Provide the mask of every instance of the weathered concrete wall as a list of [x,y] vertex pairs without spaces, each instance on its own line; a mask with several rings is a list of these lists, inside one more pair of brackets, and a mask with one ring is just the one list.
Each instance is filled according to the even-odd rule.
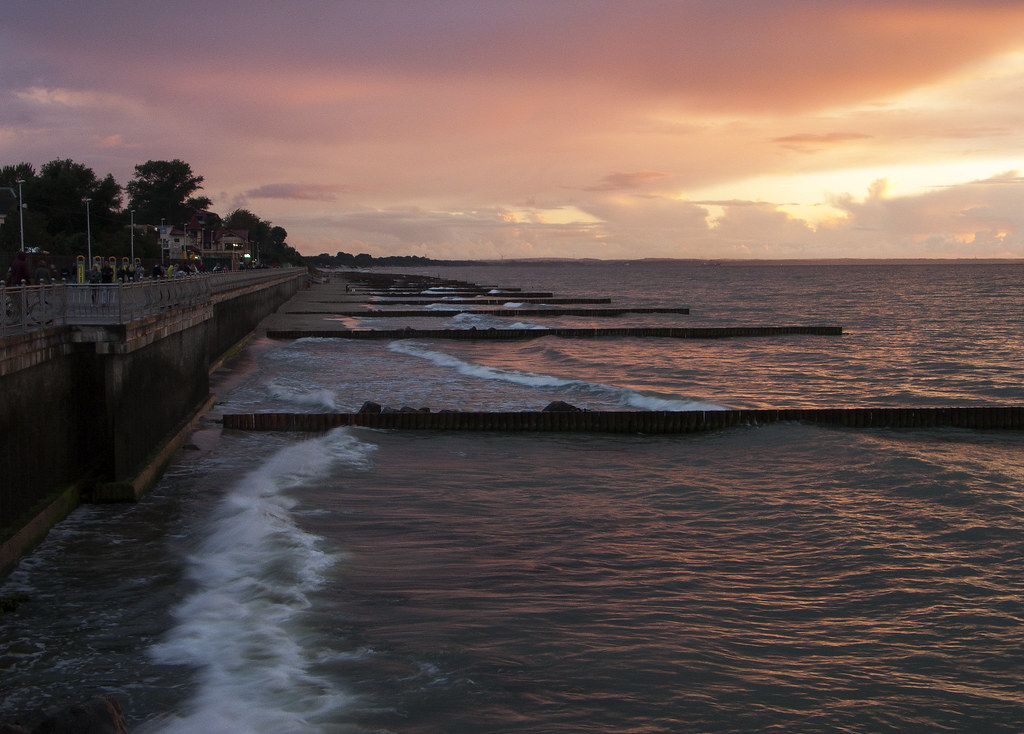
[[[33,508],[93,471],[101,453],[103,388],[102,376],[96,371],[93,345],[73,343],[69,329],[57,328],[5,340],[3,352],[5,358],[0,365],[0,534],[6,531]],[[28,364],[24,369],[15,369],[20,364]],[[41,353],[46,359],[36,359]]]
[[250,333],[265,316],[274,312],[294,295],[302,285],[302,279],[293,279],[272,290],[255,286],[231,293],[231,298],[215,299],[213,303],[213,318],[207,331],[209,352],[216,357],[224,354]]
[[[159,455],[164,461],[171,453],[163,450],[209,400],[209,372],[216,360],[250,334],[259,322],[291,297],[303,283],[301,270],[275,283],[259,283],[217,295],[211,303],[168,311],[163,315],[112,326],[70,326],[47,329],[5,339],[0,350],[0,573],[71,509],[83,494],[97,500],[134,499],[159,473],[150,466]],[[36,519],[55,503],[60,510],[43,523]]]

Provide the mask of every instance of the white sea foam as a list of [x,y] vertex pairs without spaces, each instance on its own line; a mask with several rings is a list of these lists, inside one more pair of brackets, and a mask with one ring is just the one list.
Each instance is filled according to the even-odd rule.
[[292,386],[275,381],[268,384],[267,389],[273,398],[304,407],[320,407],[330,410],[338,410],[337,393],[327,388],[311,390],[306,386]]
[[389,349],[395,352],[425,359],[438,366],[451,369],[461,375],[478,379],[499,381],[539,389],[547,389],[566,395],[590,396],[601,401],[646,410],[722,410],[723,406],[680,398],[651,395],[627,388],[518,370],[503,369],[466,361],[451,355],[429,349],[421,343],[410,340],[402,340],[390,343]]
[[706,410],[725,410],[727,407],[711,403],[684,399],[660,397],[629,390],[625,390],[625,404],[642,410],[661,411]]
[[338,429],[325,436],[282,448],[237,482],[223,499],[212,520],[207,537],[189,559],[189,574],[197,589],[173,611],[178,624],[150,652],[158,662],[196,666],[199,671],[198,691],[186,712],[160,720],[157,730],[163,734],[183,732],[301,732],[318,730],[317,722],[349,705],[352,698],[333,681],[317,675],[313,669],[323,650],[307,648],[309,636],[303,628],[303,614],[310,606],[309,594],[322,584],[325,572],[336,560],[321,548],[321,539],[297,527],[291,511],[296,501],[285,492],[327,475],[337,463],[365,467],[372,446],[355,439],[347,429]]
[[465,329],[474,327],[479,328],[518,329],[543,329],[548,327],[540,325],[523,322],[508,323],[505,319],[485,314],[475,313],[460,313],[453,316],[451,320],[454,326]]
[[567,387],[586,384],[579,381],[515,370],[507,370],[465,361],[456,357],[441,352],[433,351],[414,341],[403,340],[390,343],[389,347],[392,351],[425,359],[439,366],[450,368],[463,375],[483,379],[497,380],[532,387]]

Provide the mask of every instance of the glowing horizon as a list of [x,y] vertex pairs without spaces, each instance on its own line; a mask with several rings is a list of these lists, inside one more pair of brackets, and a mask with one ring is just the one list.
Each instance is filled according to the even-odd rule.
[[[751,0],[740,5],[701,0],[587,3],[587,14],[569,0],[521,0],[483,5],[465,0],[412,4],[394,1],[277,7],[253,14],[239,1],[169,8],[120,4],[92,9],[43,1],[20,9],[0,31],[0,56],[6,69],[0,109],[0,164],[71,158],[125,184],[144,161],[180,158],[206,179],[204,191],[220,214],[242,206],[288,230],[288,242],[305,254],[343,251],[453,258],[540,257],[1024,257],[1024,127],[1016,97],[1024,78],[1024,7],[996,1],[946,2],[859,0],[828,6],[808,0]],[[206,19],[171,45],[152,29],[179,27],[182,16]],[[239,52],[230,39],[240,36],[257,52]]]

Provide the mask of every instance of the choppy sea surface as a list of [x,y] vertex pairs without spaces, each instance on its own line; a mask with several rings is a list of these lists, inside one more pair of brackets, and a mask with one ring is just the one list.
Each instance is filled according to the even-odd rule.
[[[135,506],[82,506],[0,584],[0,596],[23,594],[27,601],[0,619],[0,721],[104,691],[121,700],[134,732],[737,732],[1024,731],[1024,434],[1010,431],[846,429],[793,423],[675,436],[410,432],[341,429],[322,435],[222,432],[211,422],[195,436],[151,493]],[[428,328],[662,325],[842,325],[844,335],[712,340],[551,338],[519,342],[469,341],[257,340],[215,378],[219,412],[357,410],[367,399],[398,408],[538,410],[555,399],[592,409],[991,405],[1024,403],[1024,264],[701,264],[632,262],[437,268],[420,273],[571,296],[611,296],[615,305],[690,307],[690,315],[495,317],[475,314],[423,319]],[[416,319],[365,319],[362,329],[417,325]]]

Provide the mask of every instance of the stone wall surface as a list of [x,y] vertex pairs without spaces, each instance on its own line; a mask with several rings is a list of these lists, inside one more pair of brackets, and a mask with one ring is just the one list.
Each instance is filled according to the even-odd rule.
[[250,334],[261,321],[297,292],[303,281],[304,271],[298,270],[267,281],[248,283],[240,289],[219,291],[208,303],[167,309],[164,313],[119,324],[63,325],[0,339],[0,574],[28,547],[35,543],[60,516],[41,524],[35,519],[55,505],[66,511],[82,499],[133,499],[143,490],[136,478],[159,476],[147,466],[208,401],[210,370],[216,360]]

